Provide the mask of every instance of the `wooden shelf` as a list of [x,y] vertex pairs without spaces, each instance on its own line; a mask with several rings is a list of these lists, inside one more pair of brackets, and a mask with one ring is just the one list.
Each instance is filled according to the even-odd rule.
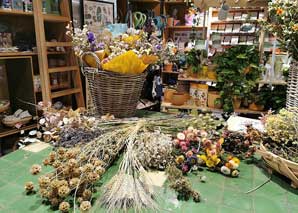
[[231,20],[217,21],[211,21],[211,25],[218,24],[228,24],[241,23],[239,24],[244,23],[259,23],[257,22],[261,20],[262,19],[250,20],[233,20],[235,19]]
[[[67,82],[65,83],[64,83],[56,85],[51,85],[51,90],[59,90],[69,88],[69,83]],[[39,93],[43,91],[40,90],[36,90],[35,93]]]
[[32,16],[33,18],[33,12],[26,12],[19,10],[12,10],[0,9],[0,13],[1,15],[5,15],[20,16]]
[[49,47],[72,47],[72,45],[73,47],[72,42],[46,42],[46,46]]
[[[259,8],[233,8],[229,10],[230,13],[237,12],[257,12],[266,10],[262,7],[257,7]],[[213,12],[219,12],[219,9],[214,9]]]
[[273,82],[267,81],[262,80],[257,83],[261,84],[265,84],[280,85],[287,85],[287,82],[282,80],[278,81],[271,81]]
[[64,66],[66,67],[61,67],[49,68],[48,71],[50,73],[54,73],[65,72],[74,71],[78,70],[78,67],[76,66]]
[[211,33],[216,33],[224,35],[256,35],[257,32],[231,32],[217,31],[212,31],[209,33],[213,34]]
[[67,54],[66,50],[65,52],[59,51],[60,52],[54,51],[48,51],[47,54],[50,55],[60,55]]
[[33,56],[38,54],[34,52],[31,52],[27,51],[29,52],[0,52],[0,57],[4,57],[15,56]]
[[132,3],[153,3],[156,4],[161,2],[158,0],[128,0]]
[[185,81],[200,82],[216,82],[216,81],[215,79],[201,78],[195,78],[190,77],[186,78],[178,78],[178,81]]
[[200,26],[199,27],[185,26],[168,26],[165,28],[169,30],[182,29],[190,30],[193,29],[197,30],[201,30],[208,27],[204,27]]
[[162,71],[162,73],[173,74],[177,74],[177,75],[181,73],[177,72],[171,71]]
[[189,3],[182,1],[165,1],[165,3],[164,1],[165,5],[189,5],[194,2],[187,2]]
[[44,21],[51,22],[60,22],[64,23],[65,22],[69,22],[70,20],[70,18],[68,17],[66,17],[58,15],[49,14],[45,14],[44,16],[43,14],[44,20]]
[[16,134],[21,133],[19,132],[24,131],[31,130],[37,128],[37,124],[30,124],[32,125],[27,125],[22,127],[19,129],[14,128],[2,127],[0,129],[0,138]]
[[81,90],[77,88],[72,88],[74,89],[68,89],[60,91],[55,92],[54,91],[51,95],[52,98],[56,98],[70,95],[78,93],[82,92],[81,91]]
[[[189,105],[185,104],[181,106],[172,105],[171,103],[166,102],[162,102],[161,107],[163,109],[178,109],[195,110],[201,110],[214,112],[218,113],[222,113],[224,111],[221,109],[219,109],[207,107],[200,107],[193,105]],[[234,111],[235,113],[248,114],[258,114],[265,113],[265,111],[255,111],[247,109],[235,109]]]

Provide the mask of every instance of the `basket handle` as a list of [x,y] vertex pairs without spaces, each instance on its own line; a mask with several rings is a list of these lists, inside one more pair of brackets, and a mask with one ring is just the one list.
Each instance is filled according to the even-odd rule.
[[[80,55],[80,61],[79,59],[81,69],[81,73],[82,72],[84,76],[86,76],[86,72],[94,73],[98,73],[99,72],[100,64],[101,63],[100,60],[97,55],[93,52],[89,52],[91,51],[87,52],[84,52],[84,53]],[[96,62],[97,68],[91,68],[95,70],[93,72],[89,71],[86,71],[84,68],[86,67],[84,62],[83,57],[87,55],[91,55],[95,58]]]

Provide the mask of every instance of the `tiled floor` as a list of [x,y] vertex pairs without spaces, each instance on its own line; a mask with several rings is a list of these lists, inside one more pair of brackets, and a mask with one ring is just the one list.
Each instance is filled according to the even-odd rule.
[[[158,212],[166,212],[170,211],[179,213],[198,212],[221,213],[298,213],[298,190],[291,189],[288,182],[279,176],[273,176],[272,181],[267,184],[258,190],[250,194],[244,194],[250,189],[261,184],[267,180],[266,171],[252,164],[247,164],[243,162],[240,166],[241,173],[239,178],[227,178],[219,174],[206,171],[190,175],[190,179],[194,188],[200,192],[202,196],[202,203],[195,203],[191,201],[185,202],[177,202],[175,193],[166,187],[157,189],[157,200],[160,200],[160,206],[162,209]],[[51,212],[52,210],[47,206],[41,204],[41,199],[36,195],[26,196],[24,192],[24,183],[30,180],[36,183],[38,178],[29,174],[29,169],[32,163],[40,163],[43,157],[51,150],[49,149],[37,153],[33,153],[20,150],[6,156],[0,158],[0,212],[7,213],[18,212],[22,213],[31,212]],[[117,166],[113,166],[104,176],[102,180],[104,184],[117,172]],[[200,183],[198,175],[207,175],[207,183]],[[107,212],[103,209],[94,207],[93,212]],[[49,171],[50,168],[43,167],[43,173]],[[257,165],[261,165],[261,161],[257,161]]]

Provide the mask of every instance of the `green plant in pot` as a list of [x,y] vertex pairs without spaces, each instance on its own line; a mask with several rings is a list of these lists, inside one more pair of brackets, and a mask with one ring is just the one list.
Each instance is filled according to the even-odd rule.
[[201,57],[202,53],[201,50],[200,50],[193,48],[188,52],[186,54],[186,62],[188,65],[192,75],[197,77],[197,76],[201,70]]
[[217,55],[214,61],[217,65],[216,71],[217,75],[217,81],[216,88],[220,91],[221,101],[223,105],[223,110],[226,112],[233,112],[234,108],[239,108],[243,98],[248,97],[252,90],[256,87],[258,79],[260,75],[259,60],[259,54],[257,48],[254,46],[250,46],[247,45],[243,46],[237,46],[227,49],[223,54]]
[[250,93],[250,96],[248,100],[249,104],[249,108],[250,110],[259,111],[263,111],[267,103],[267,99],[268,99],[267,93],[265,93],[261,91],[255,91]]

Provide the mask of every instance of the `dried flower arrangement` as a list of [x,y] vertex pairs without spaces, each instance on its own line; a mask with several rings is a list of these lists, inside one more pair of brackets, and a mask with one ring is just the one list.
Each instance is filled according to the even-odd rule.
[[199,166],[207,166],[209,170],[218,171],[225,175],[233,177],[237,177],[239,174],[238,166],[239,168],[240,161],[238,158],[231,156],[225,157],[224,152],[222,146],[224,139],[217,134],[208,133],[208,132],[204,130],[200,130],[190,127],[188,129],[182,132],[178,133],[176,139],[173,140],[176,149],[175,150],[176,160],[175,160],[177,167],[181,169],[184,174],[185,174],[193,170],[197,170]]
[[223,133],[224,142],[222,145],[222,149],[223,147],[224,151],[238,157],[238,158],[243,159],[252,157],[256,151],[256,146],[260,144],[262,140],[262,133],[259,131],[253,128],[252,125],[247,125],[247,129],[245,133],[241,132],[233,132],[226,130]]
[[266,116],[265,123],[265,133],[263,139],[263,144],[268,150],[277,155],[291,161],[298,163],[298,154],[297,150],[298,146],[298,108],[291,108],[287,110],[283,109],[277,114],[271,114]]

